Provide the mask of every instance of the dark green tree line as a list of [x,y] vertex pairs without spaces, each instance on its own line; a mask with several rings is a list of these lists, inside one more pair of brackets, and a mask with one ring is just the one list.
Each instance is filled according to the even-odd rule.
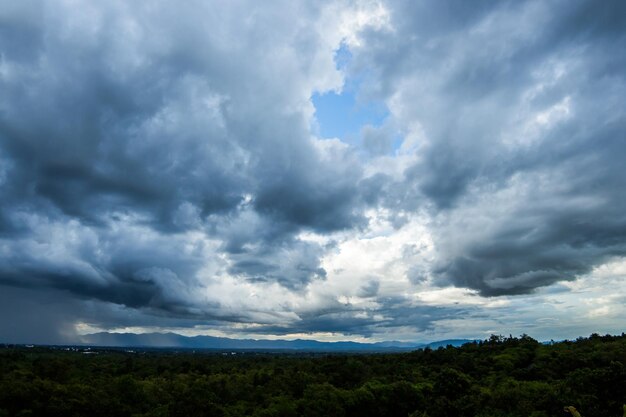
[[543,345],[527,336],[515,337],[493,336],[487,340],[462,346],[420,350],[401,354],[275,354],[247,353],[225,356],[219,353],[148,351],[129,353],[121,351],[101,350],[91,354],[48,348],[0,347],[0,417],[17,416],[116,416],[139,417],[162,416],[236,416],[271,417],[286,416],[364,417],[373,416],[424,417],[506,417],[548,417],[567,416],[563,406],[574,406],[585,417],[622,416],[622,406],[626,401],[626,336],[600,336],[595,334],[588,338]]

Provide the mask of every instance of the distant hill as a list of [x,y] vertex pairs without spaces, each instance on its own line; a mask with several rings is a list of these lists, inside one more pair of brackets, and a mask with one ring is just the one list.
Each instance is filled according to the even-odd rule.
[[447,339],[445,340],[428,343],[423,347],[428,347],[432,349],[436,349],[440,347],[445,347],[449,345],[451,345],[457,347],[474,341],[476,340],[462,339]]
[[208,336],[198,336],[190,337],[172,333],[146,333],[142,334],[102,332],[81,336],[82,344],[94,346],[124,347],[177,348],[187,349],[258,350],[286,350],[356,352],[360,351],[372,352],[406,351],[429,347],[433,349],[449,345],[458,346],[472,341],[465,339],[456,339],[440,341],[429,343],[411,343],[395,341],[389,341],[373,343],[362,343],[346,341],[338,342],[324,342],[300,339],[292,340],[270,340],[236,339]]

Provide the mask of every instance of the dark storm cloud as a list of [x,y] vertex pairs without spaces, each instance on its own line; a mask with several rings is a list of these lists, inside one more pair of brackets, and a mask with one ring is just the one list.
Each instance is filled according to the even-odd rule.
[[626,152],[625,72],[626,16],[623,2],[529,2],[471,3],[449,1],[443,2],[395,2],[390,4],[395,31],[368,33],[365,48],[354,53],[353,71],[368,69],[372,74],[367,93],[392,103],[393,113],[404,126],[419,123],[426,137],[420,144],[419,161],[405,171],[405,181],[381,187],[381,203],[393,208],[429,207],[435,221],[434,234],[438,259],[432,273],[440,282],[477,289],[485,295],[526,293],[561,280],[572,280],[612,258],[625,256],[626,200],[624,156]]
[[[328,332],[369,335],[399,326],[424,331],[437,321],[465,314],[461,308],[413,305],[407,298],[390,296],[384,274],[349,277],[353,292],[330,281],[327,294],[310,288],[334,276],[322,258],[340,249],[341,239],[371,239],[367,218],[378,209],[397,233],[418,215],[424,216],[434,246],[433,262],[406,266],[407,286],[454,285],[478,290],[483,295],[523,294],[560,281],[573,280],[605,262],[626,256],[626,136],[626,52],[626,6],[619,1],[479,2],[452,1],[388,2],[390,28],[365,25],[358,42],[351,43],[347,75],[359,79],[358,96],[386,102],[390,114],[383,127],[363,126],[360,151],[339,141],[313,139],[311,94],[342,88],[332,57],[345,39],[328,33],[344,30],[343,21],[328,20],[346,11],[317,3],[230,3],[219,7],[205,2],[139,4],[119,1],[69,4],[31,0],[4,4],[0,8],[0,282],[5,300],[28,299],[16,322],[29,326],[36,314],[50,312],[51,340],[62,340],[77,319],[101,326],[228,326],[231,322],[258,324],[257,333]],[[395,149],[398,134],[418,139],[413,152]],[[343,296],[367,299],[367,308],[337,301]],[[407,167],[399,177],[372,164]],[[0,334],[22,335],[5,319]],[[403,264],[420,257],[413,253],[401,258]]]
[[[231,256],[233,263],[229,269],[230,273],[236,276],[240,276],[251,282],[276,282],[292,290],[301,289],[313,279],[325,279],[326,271],[321,267],[319,259],[323,253],[323,248],[318,245],[305,242],[291,240],[278,245],[269,246],[265,245],[238,253]],[[276,262],[277,257],[281,262]]]
[[[2,242],[3,261],[0,267],[0,280],[2,284],[26,288],[46,288],[66,291],[82,299],[93,299],[138,308],[147,308],[185,315],[191,315],[194,302],[188,291],[197,285],[194,279],[196,270],[204,264],[200,254],[186,256],[181,254],[184,243],[171,237],[156,237],[146,240],[135,235],[130,231],[122,233],[89,230],[74,222],[60,227],[48,224],[36,225],[37,235],[12,236],[10,243]],[[212,308],[211,303],[205,301],[207,309]]]
[[39,343],[44,344],[67,343],[76,342],[76,334],[73,326],[76,315],[81,313],[81,305],[72,297],[56,291],[18,288],[0,285],[0,333],[3,343]]
[[[0,229],[7,251],[3,252],[1,280],[12,285],[56,287],[79,295],[136,307],[146,306],[177,310],[186,307],[184,289],[194,288],[194,278],[207,259],[185,255],[176,236],[190,230],[205,231],[233,256],[232,272],[251,281],[275,281],[293,289],[325,274],[319,266],[320,249],[294,238],[303,229],[324,232],[348,228],[363,222],[356,206],[360,201],[351,184],[360,176],[358,167],[343,160],[325,160],[311,142],[304,107],[319,76],[312,70],[293,71],[292,66],[313,67],[321,40],[312,25],[319,16],[319,8],[302,5],[282,5],[302,18],[294,20],[263,6],[235,5],[216,14],[212,6],[198,1],[181,7],[163,2],[151,7],[114,2],[106,5],[83,4],[69,10],[60,4],[32,1],[4,7],[0,17],[0,130],[1,192]],[[60,226],[78,220],[75,239],[93,240],[92,246],[62,250],[67,241],[53,241],[40,230],[53,224]],[[246,228],[245,210],[254,210],[259,225],[254,234],[233,230]],[[110,232],[114,228],[137,223],[151,228],[148,239],[135,235],[146,230]],[[38,240],[58,249],[66,258],[44,256]],[[257,18],[246,26],[239,17],[252,12]],[[234,224],[233,228],[214,228],[215,224]],[[287,253],[290,263],[280,258]]]
[[[32,196],[47,199],[69,216],[95,219],[119,207],[142,211],[164,227],[171,227],[173,212],[184,202],[193,203],[203,215],[235,209],[245,193],[253,193],[259,210],[289,222],[325,230],[352,225],[351,202],[354,198],[347,185],[328,181],[320,176],[332,176],[332,169],[321,162],[308,139],[307,121],[298,113],[284,115],[284,106],[294,105],[290,96],[280,97],[280,84],[269,82],[272,75],[251,65],[273,44],[258,43],[259,51],[249,57],[249,51],[224,50],[203,22],[193,17],[197,7],[186,7],[174,10],[165,4],[154,12],[140,7],[126,12],[117,5],[95,11],[95,28],[72,27],[81,16],[60,16],[44,5],[38,5],[40,20],[31,30],[37,45],[25,45],[24,36],[11,30],[23,23],[20,15],[5,18],[3,39],[8,45],[3,54],[7,74],[3,79],[2,147],[14,162],[11,181],[31,190]],[[269,23],[262,21],[245,36],[253,37]],[[30,57],[15,56],[22,49],[35,49]],[[287,86],[301,80],[281,80]],[[131,19],[126,28],[124,19]]]
[[[86,301],[76,298],[75,294],[43,287],[35,288],[24,288],[0,285],[0,334],[4,343],[73,344],[81,341],[80,336],[77,332],[76,324],[95,324],[103,328],[137,327],[138,326],[159,328],[168,327],[219,326],[224,324],[223,318],[216,319],[206,316],[189,317],[189,315],[178,315],[173,312],[167,312],[127,307],[120,304],[104,303],[97,300]],[[230,321],[246,321],[243,317],[226,317]]]

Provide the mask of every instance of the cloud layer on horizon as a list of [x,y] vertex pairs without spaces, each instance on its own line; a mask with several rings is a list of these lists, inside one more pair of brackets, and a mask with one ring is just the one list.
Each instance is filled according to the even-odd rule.
[[[625,293],[622,262],[626,253],[626,105],[626,11],[622,2],[505,2],[501,3],[352,1],[341,3],[275,2],[263,5],[245,1],[216,5],[198,1],[180,5],[165,1],[150,3],[32,2],[4,2],[0,10],[0,263],[0,339],[29,342],[42,327],[41,340],[70,341],[80,329],[177,329],[228,335],[413,338],[423,335],[465,336],[518,329],[547,335],[550,322],[568,337],[587,330],[617,331]],[[358,100],[386,107],[389,114],[381,126],[363,125],[361,143],[320,136],[311,96],[341,89],[355,79]],[[350,52],[349,61],[338,66],[335,58],[340,47]],[[516,324],[496,317],[514,317],[522,321]],[[572,303],[576,293],[589,302]]]

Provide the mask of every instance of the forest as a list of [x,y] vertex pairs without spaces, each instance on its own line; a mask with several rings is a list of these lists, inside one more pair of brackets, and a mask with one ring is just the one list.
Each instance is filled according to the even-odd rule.
[[388,354],[315,354],[303,352],[266,353],[260,352],[162,351],[148,350],[78,349],[0,345],[0,417],[17,416],[120,416],[145,417],[168,416],[250,416],[259,417],[284,416],[365,417],[369,416],[428,417],[476,416],[481,417],[569,417],[577,413],[564,407],[573,406],[585,417],[621,417],[626,399],[626,334],[618,336],[593,335],[572,341],[541,343],[526,335],[515,337],[492,336],[486,340],[453,347]]

